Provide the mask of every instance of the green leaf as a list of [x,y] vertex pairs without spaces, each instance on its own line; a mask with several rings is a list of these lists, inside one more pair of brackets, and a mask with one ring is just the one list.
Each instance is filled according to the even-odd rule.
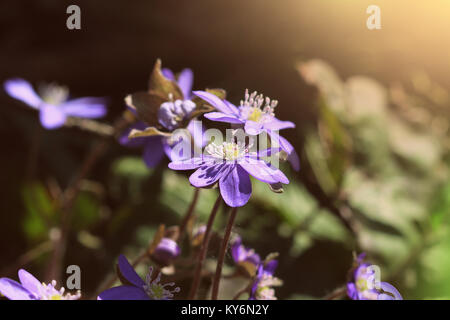
[[83,230],[88,229],[94,225],[99,220],[100,216],[100,204],[98,200],[92,195],[86,192],[80,192],[75,201],[74,206],[72,210],[74,210],[73,227],[76,230]]
[[[189,181],[185,175],[169,170],[165,170],[163,174],[163,179],[162,191],[160,195],[160,202],[180,217],[182,217],[190,205],[194,192],[194,187],[190,185]],[[211,211],[212,207],[216,200],[218,195],[216,190],[201,189],[196,209],[196,213],[199,217],[201,219],[205,221]]]
[[351,238],[349,232],[336,217],[327,211],[319,207],[316,200],[308,192],[303,186],[295,182],[291,182],[285,189],[284,193],[278,194],[271,192],[262,182],[256,181],[253,184],[252,203],[256,202],[261,205],[278,214],[283,222],[284,228],[278,229],[287,236],[291,233],[285,228],[288,227],[292,230],[299,229],[298,234],[300,234],[299,243],[294,244],[294,252],[299,252],[300,248],[305,248],[308,244],[303,235],[307,232],[310,239],[323,239],[340,242],[348,242]]
[[28,240],[33,241],[38,241],[46,238],[48,233],[48,226],[56,217],[55,207],[47,191],[41,183],[37,182],[33,182],[25,185],[22,190],[22,195],[25,207],[25,217],[23,221],[23,229]]
[[131,179],[145,179],[149,177],[152,171],[152,170],[147,167],[141,157],[129,156],[123,157],[115,160],[112,166],[112,170],[115,175]]

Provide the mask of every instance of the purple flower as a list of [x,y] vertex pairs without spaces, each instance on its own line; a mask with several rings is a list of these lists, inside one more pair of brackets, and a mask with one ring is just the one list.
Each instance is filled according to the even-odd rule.
[[163,237],[153,252],[152,257],[156,262],[164,266],[170,265],[176,258],[180,255],[181,251],[177,243],[173,240],[169,238]]
[[30,83],[22,79],[9,79],[4,84],[5,90],[10,96],[23,102],[29,106],[39,111],[40,119],[42,126],[47,129],[55,129],[63,126],[68,116],[84,118],[99,118],[105,116],[106,112],[104,99],[91,97],[80,98],[72,100],[68,100],[68,90],[64,87],[53,85],[48,85],[42,92],[40,96],[35,92]]
[[215,107],[218,111],[205,114],[204,116],[210,120],[229,123],[234,125],[243,126],[246,133],[252,135],[257,135],[264,132],[271,136],[271,139],[277,142],[283,151],[287,153],[288,159],[295,171],[298,171],[300,167],[299,158],[292,145],[284,138],[277,133],[280,130],[288,128],[295,128],[295,124],[289,121],[281,121],[275,117],[274,110],[278,103],[276,100],[271,100],[267,97],[264,99],[263,95],[257,95],[257,91],[250,94],[247,89],[245,95],[245,100],[241,102],[239,107],[237,107],[227,100],[223,100],[212,94],[204,91],[195,91],[193,93]]
[[160,284],[161,272],[154,279],[152,276],[153,268],[149,267],[149,272],[146,276],[145,281],[140,278],[128,261],[124,255],[120,255],[118,261],[118,266],[121,276],[122,282],[127,282],[124,285],[108,289],[99,294],[98,300],[169,300],[173,298],[173,293],[176,293],[180,291],[179,287],[170,290],[165,287],[171,287],[175,285],[174,283]]
[[79,292],[74,295],[68,294],[64,294],[65,289],[63,287],[58,290],[55,287],[57,281],[53,281],[49,284],[42,283],[24,269],[20,269],[18,273],[21,284],[8,278],[0,278],[0,292],[6,297],[11,300],[77,300],[82,296]]
[[347,284],[347,295],[353,300],[402,300],[403,298],[396,288],[387,282],[381,282],[376,278],[377,274],[375,271],[375,266],[368,263],[363,262],[365,258],[365,253],[361,253],[356,260],[357,265],[352,274],[352,279]]
[[[153,168],[157,166],[163,158],[164,154],[171,160],[185,159],[192,156],[184,154],[183,150],[191,150],[191,137],[195,138],[194,143],[203,147],[203,133],[204,129],[200,123],[195,121],[190,121],[187,127],[188,132],[184,135],[176,138],[170,137],[163,135],[156,135],[133,138],[129,138],[129,135],[132,130],[138,130],[143,131],[149,126],[142,121],[138,121],[123,132],[119,139],[119,143],[125,146],[132,147],[140,147],[144,149],[143,157],[146,164],[149,168]],[[189,118],[196,107],[195,103],[190,100],[192,94],[193,72],[189,69],[184,69],[176,79],[172,71],[166,68],[161,70],[163,75],[168,79],[176,82],[183,95],[183,99],[173,100],[163,102],[159,107],[157,114],[159,124],[170,132],[180,128],[184,121]],[[176,146],[179,151],[178,153],[174,150]],[[130,108],[135,115],[137,112]]]
[[241,237],[237,236],[233,241],[231,245],[231,251],[233,259],[236,264],[244,269],[250,276],[254,275],[261,261],[260,256],[252,249],[245,247],[242,243]]
[[250,198],[252,189],[249,174],[261,181],[271,184],[288,184],[289,180],[280,170],[260,159],[261,156],[268,154],[267,150],[257,152],[249,152],[247,147],[243,143],[225,142],[219,145],[212,142],[205,149],[205,155],[196,155],[190,159],[177,161],[173,161],[169,164],[169,168],[176,170],[187,170],[198,169],[190,176],[189,180],[192,185],[199,188],[209,187],[218,182],[221,194],[226,204],[232,207],[239,207],[245,205]]
[[192,98],[192,94],[193,74],[192,70],[188,68],[183,69],[180,73],[177,79],[174,74],[171,70],[167,68],[163,68],[161,71],[166,78],[172,81],[176,81],[183,94],[185,100],[186,99],[190,99]]
[[276,300],[275,293],[274,289],[271,287],[277,286],[281,286],[283,281],[273,276],[278,263],[276,260],[272,260],[264,264],[263,262],[259,264],[257,273],[252,287],[250,296],[249,300]]
[[203,241],[206,230],[206,225],[202,225],[195,229],[195,230],[193,233],[191,240],[191,242],[192,246],[196,246],[200,245]]

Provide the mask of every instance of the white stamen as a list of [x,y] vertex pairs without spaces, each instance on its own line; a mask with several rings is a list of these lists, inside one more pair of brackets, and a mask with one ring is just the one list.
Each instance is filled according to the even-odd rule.
[[247,111],[247,117],[251,120],[255,121],[260,121],[262,115],[266,114],[269,115],[274,116],[274,112],[276,105],[277,107],[278,101],[276,100],[272,100],[268,97],[265,97],[261,94],[259,94],[255,91],[250,94],[249,93],[248,89],[246,89],[244,97],[245,97],[245,100],[241,100],[241,107],[245,107],[252,108],[253,111]]

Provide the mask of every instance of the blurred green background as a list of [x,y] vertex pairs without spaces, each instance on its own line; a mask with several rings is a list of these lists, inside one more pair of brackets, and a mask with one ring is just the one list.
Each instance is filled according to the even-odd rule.
[[[319,298],[345,283],[353,252],[366,251],[372,262],[380,265],[382,279],[391,281],[407,299],[450,298],[450,220],[449,145],[450,79],[449,73],[450,5],[448,1],[283,0],[209,1],[59,1],[53,0],[19,1],[0,2],[1,81],[18,75],[34,83],[55,81],[68,86],[74,96],[104,96],[109,98],[109,116],[103,121],[111,122],[123,112],[125,94],[146,88],[149,73],[156,58],[161,58],[164,66],[177,71],[189,66],[195,72],[194,88],[224,87],[231,102],[240,100],[246,88],[259,91],[280,101],[276,116],[296,122],[297,127],[284,133],[302,157],[300,173],[291,172],[287,165],[283,168],[292,182],[281,195],[272,193],[262,183],[254,183],[254,193],[248,206],[240,210],[235,230],[242,235],[244,242],[262,255],[275,251],[280,253],[277,275],[284,280],[284,286],[276,290],[280,299]],[[113,143],[83,184],[75,203],[74,220],[65,265],[76,264],[82,267],[82,289],[86,296],[94,294],[100,283],[112,270],[118,253],[126,253],[131,260],[147,245],[160,223],[171,225],[178,223],[189,204],[193,191],[184,175],[166,170],[166,162],[154,170],[148,170],[140,159],[140,151],[128,149]],[[46,132],[40,127],[36,114],[0,91],[0,129],[3,139],[0,214],[0,276],[15,276],[17,268],[24,267],[43,279],[52,248],[48,241],[61,219],[54,200],[69,183],[98,136],[72,128]],[[80,5],[82,30],[71,31],[66,28],[66,7],[71,4]],[[366,28],[366,8],[372,4],[380,5],[382,29],[371,31]],[[205,221],[215,198],[215,190],[203,190],[197,211],[200,222]],[[225,216],[221,214],[217,229],[224,224]]]

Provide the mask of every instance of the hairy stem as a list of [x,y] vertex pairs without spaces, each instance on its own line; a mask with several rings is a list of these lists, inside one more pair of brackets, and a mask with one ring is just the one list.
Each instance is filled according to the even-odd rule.
[[189,294],[187,299],[194,299],[197,293],[201,278],[201,274],[204,261],[205,260],[211,236],[211,232],[214,220],[219,207],[221,202],[221,198],[220,193],[215,203],[211,212],[208,220],[206,229],[200,251],[195,271],[193,280]]
[[104,136],[113,136],[115,133],[114,127],[110,125],[103,123],[90,119],[86,119],[69,117],[66,121],[65,126],[70,127],[77,127],[82,130],[87,131]]
[[217,300],[218,296],[220,282],[225,255],[227,250],[230,237],[231,233],[237,213],[237,207],[231,209],[231,213],[229,217],[224,236],[221,246],[217,264],[215,276],[213,282],[212,293],[212,297],[211,295],[212,300]]

